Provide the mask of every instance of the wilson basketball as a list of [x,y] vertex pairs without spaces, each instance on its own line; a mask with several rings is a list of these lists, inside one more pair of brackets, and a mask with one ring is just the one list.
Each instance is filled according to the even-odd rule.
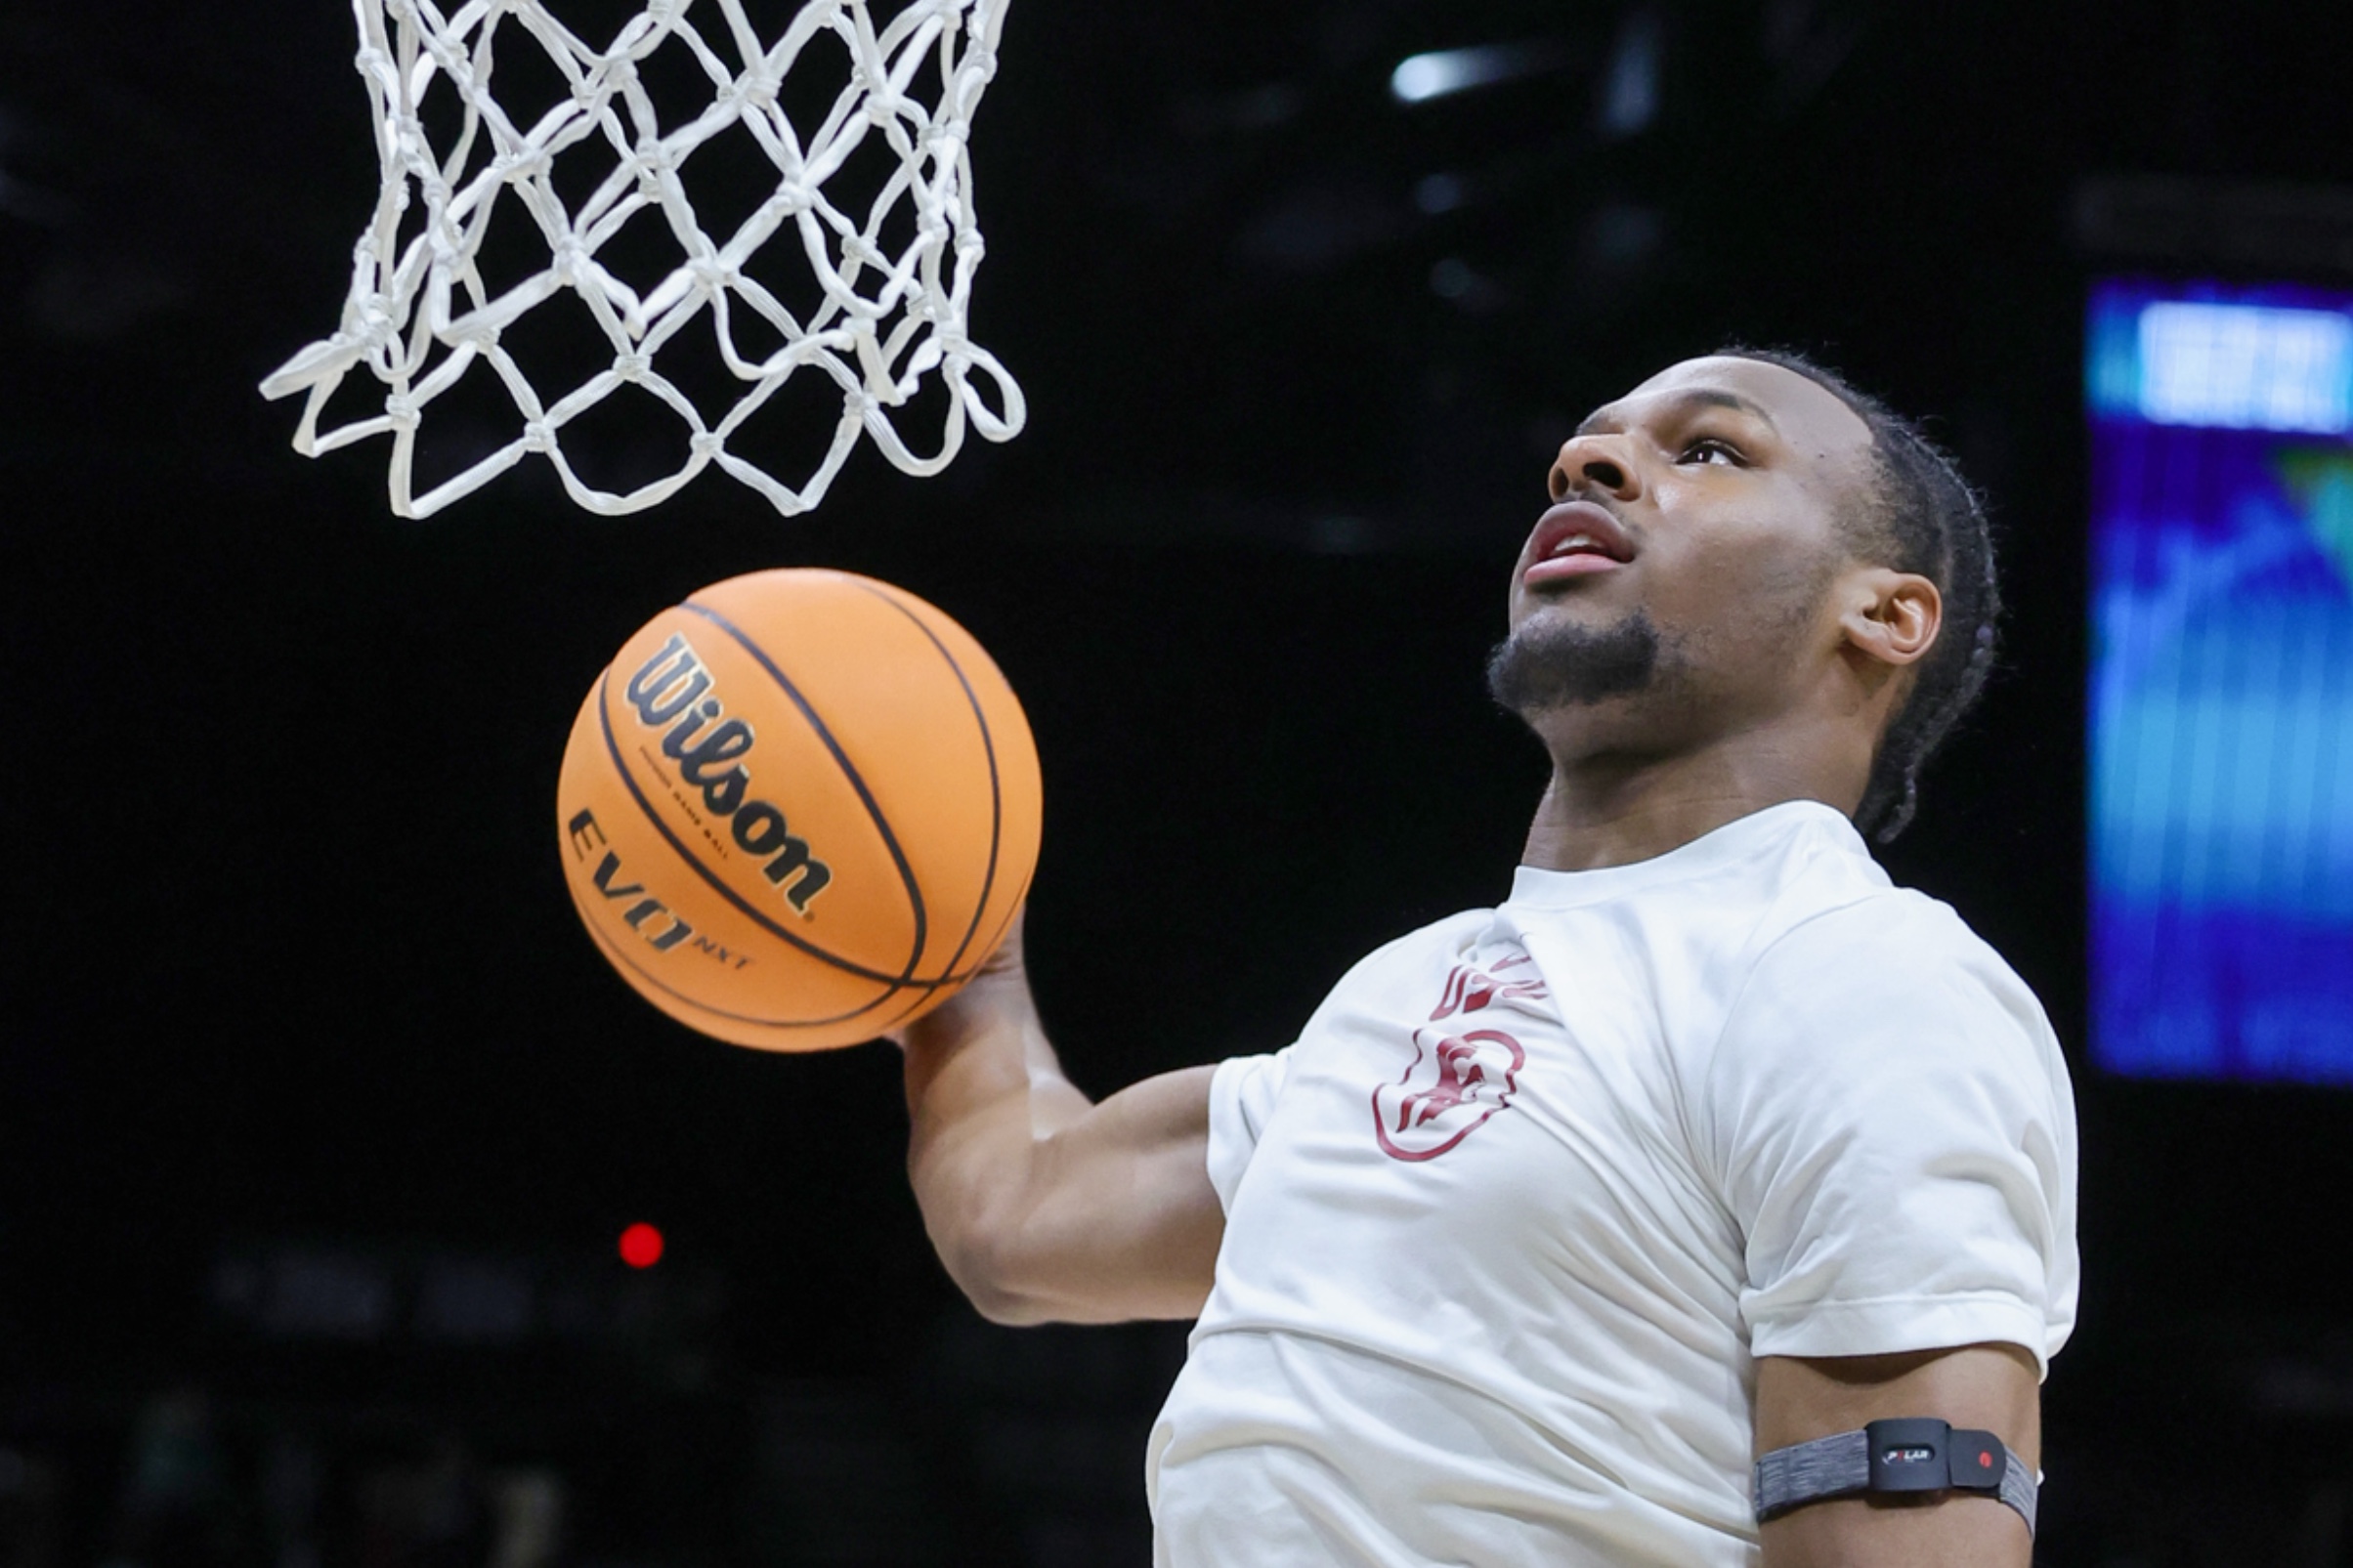
[[641,995],[676,1019],[723,1040],[777,1051],[818,1050],[861,1042],[919,1015],[954,992],[997,945],[1026,891],[1041,841],[1041,779],[1033,740],[1015,696],[977,641],[938,609],[892,585],[837,571],[780,569],[708,586],[659,615],[629,640],[587,696],[563,757],[557,814],[564,871],[580,916],[607,958]]

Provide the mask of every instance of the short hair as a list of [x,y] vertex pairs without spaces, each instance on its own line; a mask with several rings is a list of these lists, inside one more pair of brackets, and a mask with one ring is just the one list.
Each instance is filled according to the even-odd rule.
[[1864,793],[1854,817],[1859,829],[1881,843],[1892,841],[1908,825],[1917,809],[1919,771],[1980,697],[1996,660],[2001,607],[1990,523],[1983,499],[1959,473],[1953,459],[1919,427],[1837,373],[1797,352],[1733,345],[1717,354],[1771,363],[1806,377],[1836,396],[1863,420],[1873,439],[1872,482],[1857,543],[1861,553],[1882,555],[1898,570],[1930,577],[1943,596],[1944,617],[1936,642],[1918,666],[1914,684],[1878,742]]

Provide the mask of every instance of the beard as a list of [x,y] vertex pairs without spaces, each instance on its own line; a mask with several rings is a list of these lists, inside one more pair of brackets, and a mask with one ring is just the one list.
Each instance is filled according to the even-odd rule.
[[1664,642],[1646,611],[1638,611],[1608,626],[1594,628],[1552,619],[1518,631],[1491,650],[1486,666],[1487,690],[1499,705],[1526,720],[1541,712],[1584,705],[1643,691],[1659,681]]

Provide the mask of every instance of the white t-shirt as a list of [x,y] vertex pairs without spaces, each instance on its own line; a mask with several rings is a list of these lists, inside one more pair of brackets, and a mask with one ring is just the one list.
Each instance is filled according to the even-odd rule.
[[2071,1332],[2076,1301],[2075,1123],[2067,1069],[2047,1020],[2024,983],[1942,903],[1892,885],[1840,812],[1799,801],[1761,811],[1649,862],[1571,874],[1522,868],[1503,908],[1458,914],[1384,947],[1347,974],[1289,1049],[1222,1063],[1213,1081],[1209,1165],[1227,1219],[1213,1291],[1149,1446],[1147,1471],[1162,1568],[1476,1565],[1749,1565],[1759,1557],[1749,1501],[1755,1356],[1880,1353],[2001,1340],[2045,1362]]

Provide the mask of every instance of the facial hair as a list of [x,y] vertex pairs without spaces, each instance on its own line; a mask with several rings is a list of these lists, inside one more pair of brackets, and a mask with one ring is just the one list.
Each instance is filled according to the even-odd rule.
[[1519,629],[1492,650],[1485,668],[1489,693],[1500,706],[1525,719],[1546,711],[1595,703],[1645,690],[1659,681],[1663,639],[1646,612],[1638,611],[1608,626],[1594,628],[1551,618]]

